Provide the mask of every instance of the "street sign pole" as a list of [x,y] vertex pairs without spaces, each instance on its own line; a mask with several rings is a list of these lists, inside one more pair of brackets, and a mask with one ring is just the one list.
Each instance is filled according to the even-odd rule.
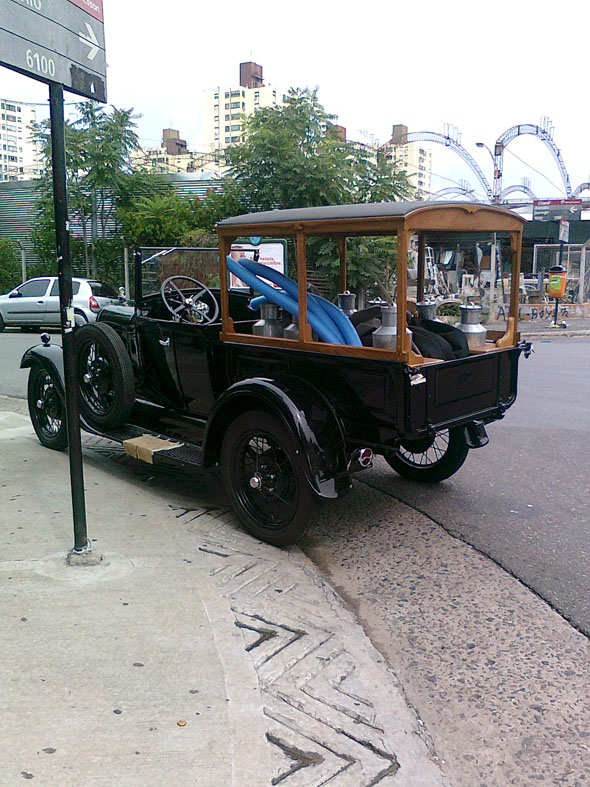
[[78,555],[73,564],[89,564],[94,560],[87,534],[78,392],[76,381],[74,334],[75,323],[69,236],[67,196],[64,106],[63,95],[64,89],[95,101],[106,102],[106,62],[104,36],[103,0],[0,0],[0,66],[4,66],[49,85],[54,203],[65,392],[65,416],[69,449],[71,491],[74,529],[74,546],[68,557]]
[[65,135],[63,84],[49,83],[54,203],[60,306],[64,371],[65,405],[69,452],[71,492],[74,530],[74,554],[88,554],[92,549],[87,533],[78,396],[75,376],[74,319],[72,276],[69,235],[66,176]]

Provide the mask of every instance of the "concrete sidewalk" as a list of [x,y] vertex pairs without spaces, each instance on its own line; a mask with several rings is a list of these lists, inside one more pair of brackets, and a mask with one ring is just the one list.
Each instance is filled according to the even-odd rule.
[[448,784],[420,720],[406,703],[399,682],[338,597],[298,549],[279,550],[251,539],[239,529],[214,478],[167,473],[129,459],[113,443],[85,437],[85,482],[89,534],[95,555],[105,554],[96,566],[67,566],[65,557],[73,542],[67,455],[41,448],[25,415],[0,411],[0,484],[3,493],[0,514],[0,614],[2,619],[0,785],[13,786],[29,779],[37,785],[197,785],[204,787],[254,787],[277,784],[293,787],[327,784],[357,787],[374,784],[431,787]]
[[[518,323],[518,330],[521,334],[521,338],[529,340],[566,337],[590,335],[590,318],[571,318],[559,316],[558,320],[559,328],[551,327],[551,320],[520,320]],[[505,330],[506,322],[486,323],[486,328],[493,330]]]

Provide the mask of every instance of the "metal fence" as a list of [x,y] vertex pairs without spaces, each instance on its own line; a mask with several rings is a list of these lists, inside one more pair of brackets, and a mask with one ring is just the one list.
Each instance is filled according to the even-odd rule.
[[590,301],[590,250],[586,244],[558,244],[535,244],[533,252],[532,277],[537,279],[541,285],[545,282],[549,268],[555,266],[560,265],[566,269],[566,294],[564,300],[574,303],[585,303]]

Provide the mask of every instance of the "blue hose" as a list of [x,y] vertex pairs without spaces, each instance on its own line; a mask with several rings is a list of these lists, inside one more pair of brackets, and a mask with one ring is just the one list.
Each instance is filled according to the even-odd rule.
[[311,296],[312,301],[320,306],[328,317],[336,324],[344,338],[343,344],[358,346],[362,345],[360,338],[351,322],[345,314],[334,304],[330,301],[320,296],[312,294],[308,294],[308,300]]
[[[265,283],[253,272],[240,263],[247,262],[257,266],[259,264],[243,258],[239,261],[233,260],[229,255],[226,260],[228,269],[251,287],[264,295],[269,300],[296,317],[299,315],[299,309],[298,302],[287,293],[282,292]],[[308,309],[308,319],[312,328],[322,340],[330,343],[343,344],[343,337],[328,323],[322,319],[322,315]],[[259,266],[267,279],[266,273],[272,270],[266,266]],[[290,279],[286,280],[292,284],[296,287]]]
[[[326,299],[308,292],[308,317],[311,325],[321,339],[334,343],[361,346],[362,343],[353,325],[338,307]],[[263,293],[263,297],[273,301],[298,318],[298,288],[296,283],[279,272],[269,267],[242,257],[237,263],[255,276],[257,283],[253,284],[234,270],[232,271],[258,291]],[[283,293],[271,287],[264,292],[260,286],[260,278],[270,280],[287,291]],[[251,301],[251,308],[259,308],[263,301],[260,297]],[[280,302],[285,298],[289,298],[291,302],[290,306]],[[323,327],[321,331],[314,325],[317,320]],[[327,335],[335,335],[340,338],[327,338]],[[293,311],[293,304],[297,305],[297,311]]]

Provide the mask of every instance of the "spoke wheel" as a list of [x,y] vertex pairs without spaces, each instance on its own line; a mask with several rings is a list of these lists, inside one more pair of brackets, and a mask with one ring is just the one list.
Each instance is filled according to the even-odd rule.
[[67,432],[65,418],[64,404],[52,375],[42,366],[37,365],[32,367],[29,375],[27,396],[29,412],[34,429],[43,446],[56,450],[63,450],[67,445]]
[[121,338],[109,325],[98,323],[79,326],[75,333],[76,355],[76,379],[79,389],[80,409],[85,418],[93,425],[107,429],[119,426],[128,419],[134,404],[134,377],[130,358]]
[[412,480],[434,483],[441,481],[451,476],[463,465],[469,450],[461,427],[439,431],[432,437],[402,443],[395,454],[386,458],[391,467],[402,476]]
[[245,529],[257,538],[277,546],[285,546],[293,543],[302,536],[310,523],[310,514],[316,503],[317,499],[305,476],[302,464],[303,460],[292,435],[285,425],[275,417],[259,411],[252,411],[239,416],[229,427],[224,437],[221,452],[221,468],[225,489]]

